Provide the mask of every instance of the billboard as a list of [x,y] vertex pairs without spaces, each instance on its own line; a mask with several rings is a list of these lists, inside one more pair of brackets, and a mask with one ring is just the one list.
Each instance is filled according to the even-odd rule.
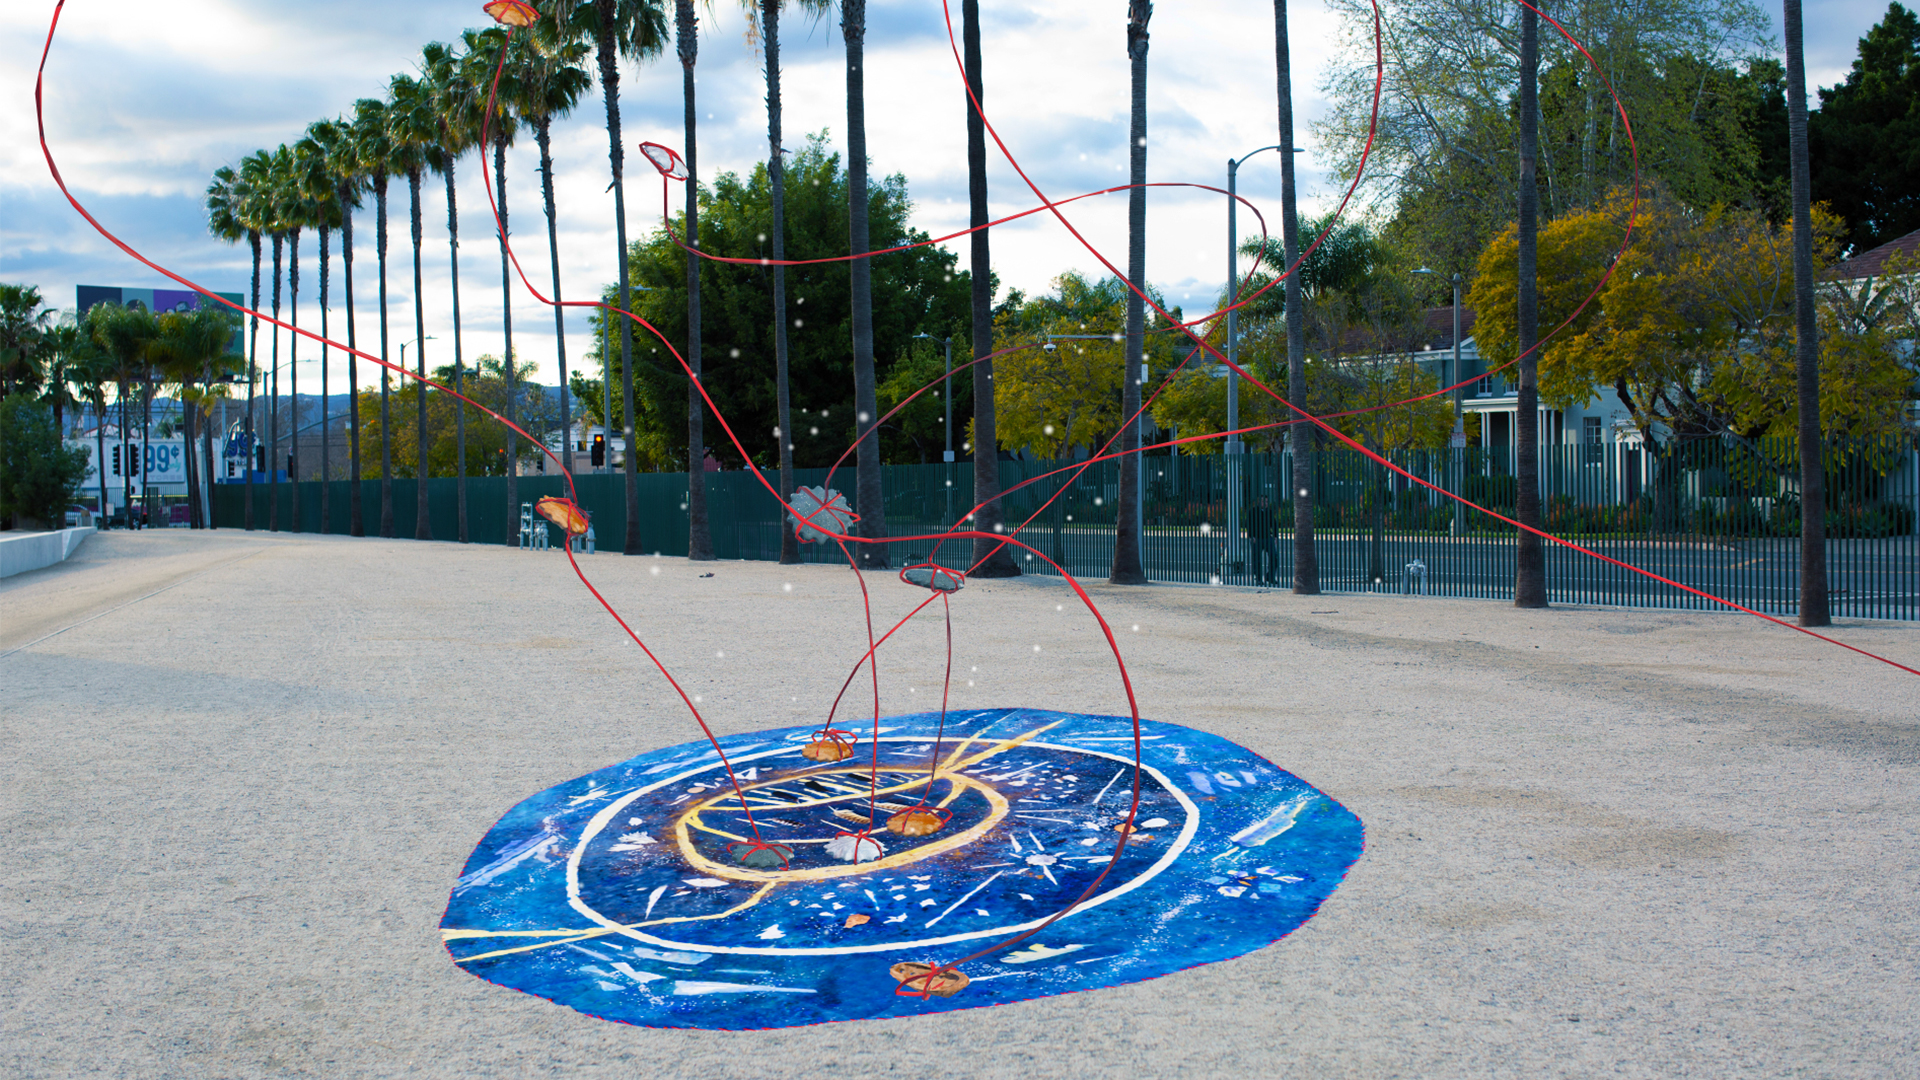
[[[155,313],[192,311],[214,303],[198,292],[184,289],[156,289],[77,285],[76,290],[76,312],[82,316],[93,306],[100,303],[114,303],[129,307],[140,307]],[[228,345],[229,353],[244,354],[242,332],[237,328]],[[236,304],[245,304],[245,294],[221,292],[214,294]]]

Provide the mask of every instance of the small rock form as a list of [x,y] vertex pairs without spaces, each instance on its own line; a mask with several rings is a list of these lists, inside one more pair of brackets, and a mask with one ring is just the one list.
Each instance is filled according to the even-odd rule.
[[802,756],[812,761],[830,763],[841,761],[853,756],[854,750],[851,732],[828,728],[813,733],[811,740],[801,749]]
[[849,916],[844,925],[846,928],[850,929],[866,923],[870,921],[870,916],[864,914],[856,913]]
[[894,964],[888,972],[900,985],[895,992],[903,995],[923,997],[932,996],[950,998],[968,985],[971,979],[954,968],[939,968],[931,964],[910,961]]
[[825,542],[833,539],[835,533],[844,535],[859,516],[852,511],[843,494],[829,488],[803,487],[794,493],[789,501],[794,513],[788,515],[795,525],[797,539],[803,543]]
[[539,499],[535,505],[536,512],[571,535],[578,536],[585,535],[590,524],[584,512],[570,500],[550,496]]
[[840,833],[825,846],[828,856],[848,862],[861,862],[872,861],[881,857],[884,853],[884,849],[880,843],[870,837],[853,833]]
[[896,813],[888,819],[887,828],[897,834],[912,837],[919,837],[933,834],[945,826],[950,816],[944,812],[925,807],[913,807]]
[[964,575],[960,571],[930,563],[906,566],[900,573],[900,579],[909,584],[939,592],[952,593],[959,591],[964,586]]
[[752,843],[744,845],[745,850],[740,852],[736,856],[743,865],[758,869],[772,869],[786,866],[792,855],[792,849],[784,845],[767,843]]

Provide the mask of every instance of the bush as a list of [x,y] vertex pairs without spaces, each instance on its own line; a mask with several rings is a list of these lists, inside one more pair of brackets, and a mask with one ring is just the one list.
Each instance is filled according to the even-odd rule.
[[16,393],[0,401],[0,518],[10,526],[32,522],[56,528],[64,521],[64,508],[71,504],[90,471],[86,452],[63,445],[48,408],[24,394]]

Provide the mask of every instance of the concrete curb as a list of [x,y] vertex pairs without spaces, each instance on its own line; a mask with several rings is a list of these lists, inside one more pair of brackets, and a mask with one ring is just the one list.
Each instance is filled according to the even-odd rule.
[[96,528],[90,526],[70,528],[55,531],[0,537],[0,579],[53,565],[67,559]]

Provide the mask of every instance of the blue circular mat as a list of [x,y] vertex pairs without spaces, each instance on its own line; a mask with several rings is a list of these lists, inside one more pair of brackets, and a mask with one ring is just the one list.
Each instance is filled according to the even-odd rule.
[[[1137,981],[1259,950],[1304,923],[1337,886],[1362,849],[1363,828],[1355,814],[1286,771],[1226,739],[1174,724],[1142,721],[1140,805],[1122,853],[1114,854],[1134,788],[1132,722],[1127,718],[1003,708],[949,713],[931,785],[938,713],[882,719],[876,782],[871,728],[861,733],[854,758],[826,765],[802,757],[813,728],[777,729],[722,738],[762,837],[791,851],[787,866],[744,866],[728,847],[752,834],[712,745],[700,741],[654,751],[543,791],[512,809],[485,835],[454,887],[441,928],[454,961],[478,977],[607,1019],[654,1027],[758,1029],[972,1008]],[[890,966],[906,961],[946,963],[1035,927],[1078,896],[1112,862],[1096,893],[1041,933],[963,966],[970,983],[952,997],[900,996]],[[937,833],[909,838],[877,827],[863,846],[844,836],[921,801],[952,815]]]

